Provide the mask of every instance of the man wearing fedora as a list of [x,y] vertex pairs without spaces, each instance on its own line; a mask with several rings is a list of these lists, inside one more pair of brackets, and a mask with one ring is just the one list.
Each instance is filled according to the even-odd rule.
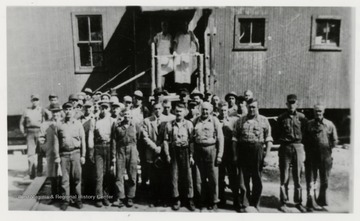
[[228,104],[228,116],[232,117],[237,115],[238,107],[236,103],[237,99],[237,95],[236,93],[232,91],[233,92],[231,92],[227,94],[226,93],[225,99]]

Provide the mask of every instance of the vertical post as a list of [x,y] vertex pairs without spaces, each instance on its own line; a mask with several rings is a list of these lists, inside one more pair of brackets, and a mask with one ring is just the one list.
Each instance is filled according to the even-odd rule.
[[151,43],[151,91],[152,93],[155,88],[156,88],[155,81],[156,81],[155,76],[155,70],[156,72],[155,67],[156,69],[155,62],[155,43],[153,43],[155,42]]
[[204,73],[203,71],[204,67],[203,69],[204,56],[205,55],[201,54],[198,56],[199,64],[199,88],[200,92],[205,93],[204,82]]
[[162,88],[162,76],[160,74],[160,70],[161,66],[160,65],[159,59],[157,56],[157,61],[156,68],[157,66],[156,79],[156,87],[161,88]]

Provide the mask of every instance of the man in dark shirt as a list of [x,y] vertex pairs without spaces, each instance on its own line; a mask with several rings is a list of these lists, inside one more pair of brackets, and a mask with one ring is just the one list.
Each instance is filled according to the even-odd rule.
[[288,212],[286,204],[288,201],[288,186],[290,179],[290,168],[292,168],[292,175],[294,182],[294,202],[301,213],[306,211],[302,204],[302,196],[301,177],[303,170],[305,157],[304,146],[302,143],[303,134],[306,127],[307,120],[304,114],[297,111],[298,102],[297,97],[294,93],[287,96],[287,103],[286,103],[288,110],[277,118],[280,134],[280,148],[278,153],[279,157],[280,179],[280,199],[281,205],[280,210],[284,212]]

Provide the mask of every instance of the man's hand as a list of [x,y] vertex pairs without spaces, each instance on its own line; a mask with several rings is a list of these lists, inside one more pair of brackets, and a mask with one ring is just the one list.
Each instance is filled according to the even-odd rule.
[[161,150],[161,147],[159,146],[158,145],[155,149],[155,153],[158,154],[160,154]]
[[45,142],[45,138],[43,137],[39,137],[38,140],[40,144],[44,144]]
[[219,166],[221,164],[222,160],[222,158],[221,157],[217,157],[215,164],[215,166]]
[[171,160],[171,158],[172,157],[168,156],[167,155],[166,162],[170,164]]
[[195,162],[192,156],[190,158],[190,166],[192,166],[196,163]]
[[81,164],[84,165],[85,163],[85,157],[82,156],[80,159]]
[[59,157],[55,159],[54,162],[59,164],[61,161],[61,159]]
[[94,154],[94,149],[92,148],[90,149],[89,150],[89,158],[92,163],[95,163]]

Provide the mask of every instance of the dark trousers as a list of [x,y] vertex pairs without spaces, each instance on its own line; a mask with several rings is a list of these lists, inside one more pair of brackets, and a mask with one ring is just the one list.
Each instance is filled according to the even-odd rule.
[[306,175],[306,180],[307,192],[308,198],[307,206],[310,206],[308,204],[313,203],[316,198],[317,193],[316,188],[318,174],[320,179],[320,188],[319,193],[317,199],[317,205],[324,206],[328,205],[327,193],[328,183],[329,178],[332,165],[332,155],[331,157],[332,151],[329,146],[322,146],[318,147],[315,145],[313,145],[314,150],[308,151],[306,153],[305,169]]
[[61,178],[62,177],[58,177],[58,176],[56,177],[49,177],[49,178],[51,182],[51,192],[54,197],[59,194],[60,194]]
[[[96,187],[96,176],[93,175],[96,174],[96,167],[95,162],[91,161],[95,159],[91,159],[90,160],[89,153],[90,151],[94,152],[94,151],[93,147],[92,149],[88,149],[86,154],[87,154],[85,163],[82,167],[82,178],[83,194],[86,195],[95,195]],[[94,157],[95,158],[95,154]]]
[[149,168],[151,167],[147,161],[146,160],[146,146],[142,140],[141,140],[137,142],[137,145],[139,154],[141,169],[141,183],[142,185],[146,185],[147,181],[149,181],[150,177],[149,173],[151,169]]
[[232,191],[233,196],[234,204],[237,204],[239,190],[237,182],[238,182],[237,177],[238,172],[237,171],[237,165],[227,160],[223,161],[219,167],[219,197],[221,201],[222,201],[226,200],[225,193],[226,184],[225,181],[225,177],[227,174],[228,178],[230,187]]
[[206,201],[211,204],[219,202],[218,195],[219,191],[218,186],[218,168],[215,164],[217,150],[215,145],[206,146],[195,144],[195,151],[194,155],[197,167],[200,174],[201,182],[201,186],[200,190],[201,196],[201,202],[206,204]]
[[171,168],[171,197],[176,198],[180,196],[189,198],[193,198],[193,183],[191,170],[190,163],[190,155],[188,147],[176,147],[172,146],[170,151],[171,161],[170,170]]
[[[118,199],[119,197],[122,201],[125,197],[130,198],[135,198],[136,186],[137,171],[138,157],[138,152],[137,148],[135,144],[132,145],[119,147],[118,147],[116,155],[117,159],[117,164],[116,186],[118,194]],[[126,172],[128,176],[128,187],[126,192],[125,185],[125,181],[124,176]]]
[[163,168],[157,168],[154,163],[148,163],[150,179],[150,196],[151,200],[158,200],[163,198],[163,188],[162,184],[163,174]]
[[96,177],[96,196],[97,200],[102,200],[104,197],[109,198],[109,193],[111,182],[111,155],[110,144],[106,143],[102,144],[96,144],[95,147],[95,155]]
[[286,144],[281,144],[278,154],[279,158],[280,180],[280,200],[283,205],[289,200],[288,193],[288,187],[290,179],[290,167],[292,170],[292,175],[294,183],[294,203],[301,204],[302,200],[302,193],[301,178],[303,171],[305,157],[305,153],[303,144],[299,143],[290,143]]
[[65,153],[61,153],[61,164],[62,176],[61,189],[61,193],[64,198],[65,202],[68,203],[70,202],[70,196],[76,200],[74,201],[81,201],[81,171],[80,154],[80,150],[73,150],[75,151]]
[[[240,179],[242,177],[244,181],[244,185],[246,190],[244,195],[244,189],[241,194],[244,198],[246,196],[248,201],[251,206],[258,207],[260,203],[260,200],[263,186],[262,181],[261,175],[262,177],[263,155],[263,143],[240,143],[239,148],[239,169]],[[252,188],[250,188],[250,179],[252,182]],[[242,202],[247,202],[243,199],[241,199]]]

